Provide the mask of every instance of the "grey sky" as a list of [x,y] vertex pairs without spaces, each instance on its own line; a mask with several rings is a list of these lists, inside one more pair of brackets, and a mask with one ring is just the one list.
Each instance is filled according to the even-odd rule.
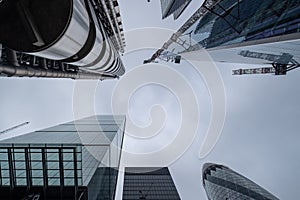
[[[218,64],[225,86],[227,101],[227,112],[225,124],[221,137],[212,152],[204,159],[199,159],[199,151],[205,134],[208,128],[211,108],[209,94],[202,77],[190,66],[185,62],[179,65],[168,64],[184,76],[196,92],[200,113],[199,130],[194,142],[181,158],[171,165],[170,169],[176,185],[183,200],[200,199],[207,199],[201,183],[201,173],[203,162],[214,162],[226,165],[254,181],[281,199],[299,199],[298,185],[300,162],[299,156],[300,148],[300,136],[298,132],[300,125],[298,121],[300,117],[300,89],[297,84],[300,71],[296,70],[285,76],[279,77],[270,75],[236,76],[231,75],[231,68],[238,68],[236,64]],[[19,129],[5,135],[0,135],[0,139],[23,133],[48,127],[74,119],[73,96],[75,81],[71,80],[42,79],[30,78],[0,78],[1,101],[0,110],[1,115],[0,126],[1,130],[26,121],[32,122],[27,126]],[[142,87],[130,98],[129,111],[132,120],[141,125],[149,123],[149,110],[152,104],[160,104],[166,109],[168,120],[165,130],[160,133],[159,139],[145,147],[136,146],[135,151],[148,151],[167,143],[176,128],[171,125],[178,123],[178,104],[175,97],[166,89],[156,85]],[[180,19],[175,21],[170,17],[162,22],[159,1],[132,0],[130,1],[119,1],[125,32],[138,28],[153,27],[158,27],[177,30],[184,21],[200,6],[200,2],[192,1]],[[119,80],[110,80],[98,83],[94,81],[77,81],[76,84],[90,85],[98,85],[95,94],[95,114],[112,113],[111,104],[112,90]],[[140,65],[144,59],[148,58],[154,50],[141,50],[125,54],[123,60],[127,71]],[[139,40],[143,41],[154,40],[161,45],[168,37],[163,38],[156,35],[151,38],[141,35]],[[129,149],[140,141],[129,141],[125,144]]]

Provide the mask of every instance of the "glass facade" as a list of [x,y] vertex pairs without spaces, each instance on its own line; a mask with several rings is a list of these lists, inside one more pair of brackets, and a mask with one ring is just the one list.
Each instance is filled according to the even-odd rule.
[[[300,61],[299,51],[300,39],[300,0],[268,0],[264,1],[258,0],[205,0],[201,7],[182,25],[178,31],[173,34],[169,40],[165,42],[161,49],[157,50],[149,60],[153,61],[157,58],[171,57],[177,54],[182,54],[185,59],[199,59],[200,56],[188,57],[190,52],[194,52],[201,53],[201,49],[205,49],[209,54],[213,61],[220,62],[238,63],[261,64],[265,65],[267,61],[251,58],[251,59],[241,56],[241,51],[249,51],[259,53],[273,54],[280,57],[283,53],[292,55],[294,60]],[[289,61],[287,64],[293,62]]]
[[260,0],[249,0],[245,1],[229,0],[222,0],[209,10],[209,12],[200,19],[194,31],[195,34],[202,34],[207,32],[207,24],[211,24],[212,26],[208,37],[202,40],[198,41],[204,48],[209,48],[242,42],[267,38],[287,34],[296,33],[300,31],[300,20],[299,16],[300,8],[300,0],[264,0],[263,2]]
[[123,192],[123,200],[143,199],[156,200],[180,200],[180,197],[178,193],[169,171],[167,167],[159,168],[144,168],[125,168],[125,174]]
[[207,194],[208,200],[239,200],[243,199],[252,200],[279,200],[279,199],[255,183],[245,177],[230,169],[222,165],[212,164],[207,163],[203,167],[203,185]]
[[176,19],[182,14],[182,13],[189,4],[192,1],[190,0],[160,0],[161,2],[162,17],[163,19],[173,14],[175,20]]
[[125,116],[94,116],[74,121],[16,137],[0,141],[0,190],[5,191],[0,193],[0,199],[21,199],[32,193],[38,195],[44,199],[76,199],[80,197],[88,199],[114,199],[117,178],[125,124]]
[[45,185],[49,186],[70,185],[72,186],[77,185],[82,185],[82,147],[78,145],[67,145],[69,146],[59,145],[55,146],[51,145],[17,145],[13,144],[5,147],[1,146],[0,149],[0,174],[1,180],[0,182],[1,186],[41,186]]

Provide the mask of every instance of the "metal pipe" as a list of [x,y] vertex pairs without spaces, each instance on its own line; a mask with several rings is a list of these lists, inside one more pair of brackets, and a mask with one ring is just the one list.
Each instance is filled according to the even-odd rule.
[[0,73],[6,74],[7,76],[12,77],[10,76],[21,77],[34,77],[55,78],[61,78],[82,79],[99,79],[101,80],[118,78],[118,76],[114,75],[101,74],[97,73],[85,72],[80,71],[78,72],[56,71],[57,70],[39,68],[35,68],[24,66],[17,66],[19,67],[14,66],[0,65]]

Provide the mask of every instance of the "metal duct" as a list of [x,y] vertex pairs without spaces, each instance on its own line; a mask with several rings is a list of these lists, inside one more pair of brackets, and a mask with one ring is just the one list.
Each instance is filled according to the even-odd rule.
[[6,74],[7,76],[12,77],[10,76],[21,77],[34,77],[55,78],[61,78],[82,79],[99,79],[101,80],[118,78],[118,76],[112,75],[100,74],[96,73],[82,72],[81,71],[77,72],[57,71],[55,70],[38,68],[38,69],[30,67],[24,66],[19,66],[15,67],[15,66],[0,65],[0,73]]

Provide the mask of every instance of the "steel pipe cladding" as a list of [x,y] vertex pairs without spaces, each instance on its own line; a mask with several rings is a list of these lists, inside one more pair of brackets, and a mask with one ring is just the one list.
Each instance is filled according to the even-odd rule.
[[120,76],[125,72],[123,65],[118,53],[97,17],[97,15],[90,0],[4,0],[0,5],[0,25],[1,29],[0,38],[0,42],[13,50],[25,52],[37,56],[53,60],[57,60],[77,66],[82,70],[91,71],[96,71],[102,73],[108,73]]

